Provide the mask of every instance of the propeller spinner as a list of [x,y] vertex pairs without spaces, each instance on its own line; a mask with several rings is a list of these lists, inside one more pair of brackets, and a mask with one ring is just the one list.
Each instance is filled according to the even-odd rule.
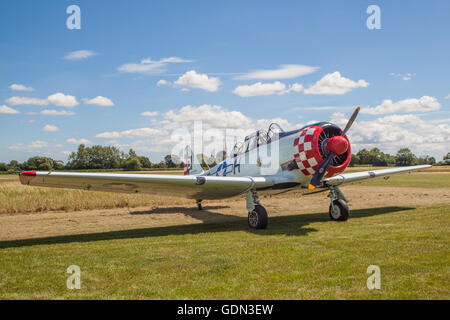
[[329,139],[326,144],[326,147],[329,153],[327,157],[322,161],[317,169],[314,174],[309,185],[309,190],[314,190],[317,185],[319,185],[321,180],[325,174],[331,164],[334,157],[340,155],[344,153],[348,150],[348,142],[344,137],[346,133],[350,128],[357,116],[361,108],[358,106],[347,123],[341,135],[339,136],[335,136]]

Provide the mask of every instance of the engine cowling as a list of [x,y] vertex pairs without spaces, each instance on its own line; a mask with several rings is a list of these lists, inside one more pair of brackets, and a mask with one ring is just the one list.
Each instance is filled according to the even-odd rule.
[[330,177],[344,171],[349,164],[351,159],[351,150],[350,143],[347,136],[339,138],[342,133],[341,129],[335,125],[330,123],[320,123],[302,129],[298,131],[297,136],[294,140],[294,158],[301,172],[306,176],[312,176],[319,165],[331,150],[336,154],[329,168],[325,177]]

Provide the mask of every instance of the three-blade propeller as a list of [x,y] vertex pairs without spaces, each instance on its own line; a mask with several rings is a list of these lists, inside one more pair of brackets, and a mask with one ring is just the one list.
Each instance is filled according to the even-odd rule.
[[347,140],[343,138],[352,125],[358,114],[361,108],[358,106],[350,118],[345,127],[341,135],[330,138],[327,142],[327,148],[329,152],[328,156],[322,161],[315,172],[309,185],[309,190],[313,190],[319,185],[321,180],[327,171],[332,162],[333,158],[337,155],[343,154],[348,149],[348,145]]

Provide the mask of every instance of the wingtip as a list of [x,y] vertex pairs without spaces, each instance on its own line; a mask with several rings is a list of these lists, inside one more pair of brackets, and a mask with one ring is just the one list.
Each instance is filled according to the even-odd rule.
[[19,174],[19,179],[22,185],[28,185],[32,179],[36,176],[36,172],[34,171],[24,171]]
[[20,176],[36,176],[36,172],[34,171],[24,171],[20,173]]
[[359,113],[360,110],[360,106],[357,106],[357,110]]

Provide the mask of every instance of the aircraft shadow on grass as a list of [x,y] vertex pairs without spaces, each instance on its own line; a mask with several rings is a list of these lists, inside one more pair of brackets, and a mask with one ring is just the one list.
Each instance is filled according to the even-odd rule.
[[[270,217],[269,225],[268,229],[262,230],[250,229],[247,224],[247,218],[220,214],[209,210],[224,208],[223,206],[209,206],[200,211],[194,209],[175,207],[156,209],[147,211],[135,212],[131,214],[179,213],[183,213],[204,222],[196,224],[174,226],[154,227],[106,232],[57,236],[16,240],[0,241],[0,249],[26,246],[88,242],[123,239],[130,239],[154,237],[172,235],[184,235],[216,232],[243,231],[261,235],[275,235],[304,236],[311,232],[316,232],[317,229],[305,227],[309,224],[315,222],[321,222],[338,223],[329,220],[328,214],[323,213],[301,214],[295,215]],[[391,206],[389,207],[383,207],[366,209],[352,210],[350,219],[360,218],[415,209],[410,207],[401,207]]]

